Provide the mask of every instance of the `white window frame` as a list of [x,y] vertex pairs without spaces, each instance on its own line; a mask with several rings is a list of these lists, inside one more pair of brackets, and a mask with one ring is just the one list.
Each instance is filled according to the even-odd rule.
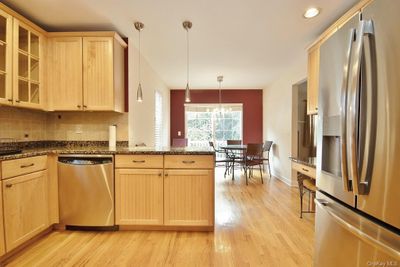
[[154,98],[154,143],[155,147],[162,147],[164,142],[163,139],[163,133],[164,129],[163,120],[163,105],[164,107],[163,100],[163,95],[160,91],[156,90],[155,89]]

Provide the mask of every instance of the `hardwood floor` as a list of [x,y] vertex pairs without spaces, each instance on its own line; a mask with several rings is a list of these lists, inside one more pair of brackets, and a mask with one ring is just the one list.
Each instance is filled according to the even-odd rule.
[[104,232],[81,232],[59,231],[53,232],[24,250],[6,266],[286,266],[312,266],[314,234],[314,214],[305,214],[303,219],[299,219],[299,198],[297,188],[291,188],[275,178],[269,179],[264,176],[264,186],[257,177],[250,180],[249,185],[245,185],[244,177],[238,179],[239,171],[234,182],[228,177],[223,179],[223,171],[218,169],[216,173],[216,225],[214,233],[190,232],[134,231]]

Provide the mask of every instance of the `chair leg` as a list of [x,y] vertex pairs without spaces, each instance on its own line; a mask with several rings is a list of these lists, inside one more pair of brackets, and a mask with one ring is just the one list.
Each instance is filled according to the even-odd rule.
[[248,175],[249,169],[247,168],[245,168],[245,175],[246,181],[246,185],[248,185]]
[[263,180],[262,169],[261,165],[259,166],[260,168],[260,172],[262,184],[263,184]]
[[302,218],[303,206],[303,195],[301,191],[300,196],[300,218]]
[[272,177],[271,172],[270,166],[270,162],[268,159],[268,167],[270,179]]

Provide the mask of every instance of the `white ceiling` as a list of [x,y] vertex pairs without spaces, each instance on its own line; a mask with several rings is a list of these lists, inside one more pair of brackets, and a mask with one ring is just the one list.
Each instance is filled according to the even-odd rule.
[[[326,27],[359,0],[185,0],[72,0],[7,0],[2,2],[19,11],[48,30],[117,30],[121,35],[133,38],[137,47],[137,32],[133,26],[133,22],[138,20],[146,24],[142,34],[142,54],[170,88],[183,88],[186,83],[186,36],[181,22],[189,18],[193,23],[193,28],[189,31],[190,45],[190,83],[192,88],[217,88],[216,75],[224,75],[223,88],[264,88],[278,77],[281,72],[291,64],[292,60],[305,55],[305,49]],[[311,20],[302,19],[303,11],[310,6],[322,7],[321,15]]]

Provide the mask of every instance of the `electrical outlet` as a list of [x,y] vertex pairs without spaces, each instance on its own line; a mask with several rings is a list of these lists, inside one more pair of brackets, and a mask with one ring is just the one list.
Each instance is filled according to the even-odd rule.
[[178,131],[178,136],[181,136],[182,135],[181,131]]
[[82,132],[82,125],[78,124],[75,126],[75,133],[78,134],[82,134],[83,130]]

